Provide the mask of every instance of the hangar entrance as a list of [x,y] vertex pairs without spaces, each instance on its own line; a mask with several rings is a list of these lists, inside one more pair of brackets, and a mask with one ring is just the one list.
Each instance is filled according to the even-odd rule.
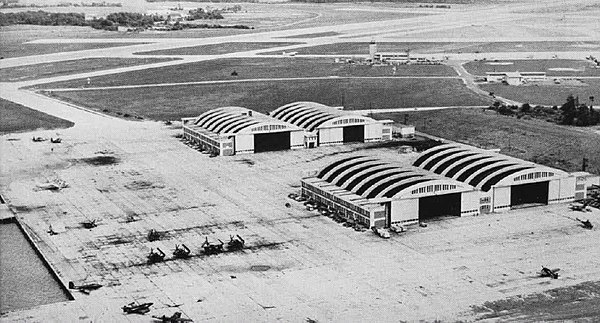
[[259,134],[254,134],[254,152],[256,153],[270,151],[276,151],[290,149],[290,134],[289,130],[284,132],[280,132]]
[[358,125],[354,126],[351,126],[343,127],[343,141],[344,143],[355,142],[364,142],[364,125]]
[[453,194],[448,194],[419,198],[419,220],[430,219],[447,216],[461,216],[461,193],[451,193]]
[[516,206],[524,206],[537,205],[541,204],[546,205],[548,204],[549,181],[545,181],[543,182],[531,183],[511,186],[511,207]]

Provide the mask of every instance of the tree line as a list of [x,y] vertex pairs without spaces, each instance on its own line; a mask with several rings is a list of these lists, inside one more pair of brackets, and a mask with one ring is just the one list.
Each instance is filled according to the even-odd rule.
[[[488,108],[500,114],[510,116],[514,116],[518,118],[538,118],[564,125],[581,126],[591,126],[600,124],[600,112],[594,108],[592,104],[588,105],[580,103],[578,98],[570,94],[565,102],[561,107],[555,106],[551,107],[541,106],[540,105],[533,107],[527,103],[523,104],[521,107],[514,105],[507,105],[497,101]],[[592,103],[595,97],[590,97]]]
[[[53,13],[41,11],[26,11],[28,12],[4,13],[0,13],[0,26],[4,26],[21,24],[55,26],[89,26],[96,29],[100,29],[112,31],[116,31],[119,26],[145,29],[151,27],[157,22],[165,22],[165,18],[158,15],[151,15],[129,12],[124,12],[112,13],[103,18],[97,18],[90,20],[86,20],[84,14],[80,13]],[[189,11],[190,15],[186,20],[210,19],[223,19],[220,10],[206,10],[199,8]],[[251,27],[240,25],[229,26],[209,24],[179,24],[170,30],[177,30],[187,28],[226,28],[251,29]]]

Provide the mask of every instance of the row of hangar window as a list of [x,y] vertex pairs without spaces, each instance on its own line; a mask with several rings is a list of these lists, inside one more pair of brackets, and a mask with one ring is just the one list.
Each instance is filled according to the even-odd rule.
[[315,192],[316,193],[335,203],[339,204],[345,208],[355,212],[361,215],[368,217],[370,216],[369,212],[353,204],[339,198],[333,194],[327,192],[315,187],[309,187],[302,182],[302,187]]
[[333,125],[337,125],[353,123],[364,123],[365,121],[365,119],[362,119],[350,118],[348,119],[344,119],[337,121],[333,122]]
[[521,175],[514,178],[514,182],[515,181],[527,180],[547,177],[551,177],[554,176],[554,173],[552,172],[537,172],[533,173],[530,173]]
[[195,138],[196,139],[201,141],[207,144],[215,147],[219,147],[220,146],[219,142],[216,141],[201,134],[188,129],[184,128],[184,133],[185,133]]
[[437,185],[431,185],[424,187],[419,188],[411,191],[411,194],[417,194],[434,192],[444,190],[449,190],[456,189],[456,185],[446,184],[439,184]]
[[278,130],[285,129],[288,127],[284,125],[264,125],[264,126],[253,128],[252,131],[261,131]]

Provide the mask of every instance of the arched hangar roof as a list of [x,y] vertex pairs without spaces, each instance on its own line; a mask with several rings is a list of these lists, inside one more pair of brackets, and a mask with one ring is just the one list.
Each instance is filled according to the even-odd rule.
[[540,178],[559,176],[569,176],[566,172],[512,157],[462,144],[450,143],[433,147],[423,152],[412,165],[434,173],[459,181],[466,183],[476,188],[487,192],[495,185],[502,184],[502,182],[509,182],[515,177],[525,173],[531,173],[540,172]]
[[367,199],[399,198],[409,194],[414,194],[419,188],[427,186],[434,185],[436,192],[444,190],[464,191],[473,190],[470,186],[461,183],[412,166],[401,166],[394,163],[380,160],[372,157],[362,156],[355,156],[338,160],[321,169],[317,176],[322,180]]
[[313,131],[319,128],[335,125],[336,121],[346,120],[350,119],[353,125],[373,123],[379,122],[371,118],[349,112],[314,102],[295,102],[280,107],[269,113],[272,117],[305,129],[309,131]]
[[223,107],[206,111],[195,119],[194,125],[217,134],[233,134],[253,132],[277,131],[286,130],[299,130],[301,129],[289,124],[278,120],[257,112],[241,107]]

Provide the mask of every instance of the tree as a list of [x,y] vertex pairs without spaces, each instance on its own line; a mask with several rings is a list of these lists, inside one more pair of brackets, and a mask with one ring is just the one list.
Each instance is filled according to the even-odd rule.
[[576,116],[577,103],[575,98],[572,94],[567,97],[567,102],[561,106],[560,111],[561,109],[562,118],[560,123],[566,125],[572,125]]

